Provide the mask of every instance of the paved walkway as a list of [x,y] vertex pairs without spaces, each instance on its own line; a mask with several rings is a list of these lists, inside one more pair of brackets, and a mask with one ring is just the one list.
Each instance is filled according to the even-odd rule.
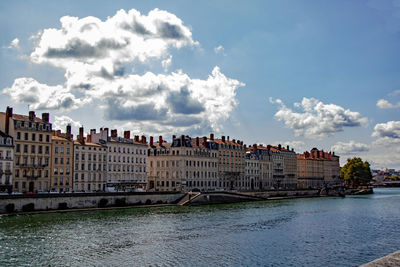
[[398,251],[384,257],[377,259],[369,263],[363,265],[360,267],[375,267],[394,266],[400,266],[400,251]]

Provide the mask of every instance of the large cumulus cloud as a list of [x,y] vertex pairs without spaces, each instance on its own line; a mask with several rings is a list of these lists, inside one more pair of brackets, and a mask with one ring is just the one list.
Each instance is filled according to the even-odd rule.
[[399,143],[400,141],[400,121],[388,121],[390,122],[376,124],[374,128],[374,130],[372,134],[373,137],[377,138],[377,142],[390,144],[391,143]]
[[308,98],[304,97],[301,103],[295,103],[294,106],[300,110],[300,112],[296,112],[289,108],[279,99],[274,100],[270,98],[270,103],[275,103],[279,105],[279,109],[274,117],[280,121],[284,121],[285,125],[290,128],[293,129],[296,136],[315,137],[321,137],[330,136],[337,132],[343,131],[343,127],[354,127],[362,125],[368,122],[367,118],[363,117],[358,113],[334,104],[325,104],[321,101],[314,98]]
[[140,75],[133,72],[137,63],[151,66],[156,61],[166,73],[172,62],[171,49],[180,49],[185,46],[196,47],[199,43],[193,39],[191,30],[175,15],[165,11],[155,9],[145,15],[133,9],[128,11],[122,10],[103,21],[95,17],[80,18],[65,16],[60,19],[61,27],[41,30],[35,37],[36,43],[29,59],[36,64],[48,64],[65,70],[65,83],[53,86],[47,85],[32,78],[17,78],[13,85],[5,90],[13,101],[29,103],[33,109],[74,109],[90,103],[102,111],[105,119],[121,125],[139,126],[143,130],[150,129],[154,132],[176,130],[174,132],[212,130],[218,131],[222,120],[227,119],[237,104],[236,91],[243,83],[225,76],[218,67],[214,67],[208,78],[204,80],[193,78],[181,70],[169,73],[158,74],[150,71]]

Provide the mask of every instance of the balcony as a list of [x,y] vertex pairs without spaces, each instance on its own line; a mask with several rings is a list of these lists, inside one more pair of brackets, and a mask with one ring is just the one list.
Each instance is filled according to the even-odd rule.
[[22,168],[44,168],[49,166],[45,164],[28,164],[25,163],[18,165]]
[[35,175],[23,175],[23,178],[30,179],[36,179],[40,177],[41,176]]

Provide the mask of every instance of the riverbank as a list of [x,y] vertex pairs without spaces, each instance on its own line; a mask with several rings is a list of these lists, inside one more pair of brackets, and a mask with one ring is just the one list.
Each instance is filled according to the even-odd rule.
[[363,265],[360,266],[362,267],[375,267],[394,266],[400,266],[400,251],[397,251],[393,253]]
[[217,204],[223,204],[243,202],[303,198],[329,196],[320,194],[320,190],[273,190],[275,191],[249,192],[227,191],[216,191],[193,193],[169,192],[154,192],[148,193],[142,192],[138,193],[90,194],[66,194],[44,195],[23,195],[1,196],[0,201],[0,215],[14,215],[64,212],[72,212],[97,210],[121,209],[151,207],[176,206],[193,206]]

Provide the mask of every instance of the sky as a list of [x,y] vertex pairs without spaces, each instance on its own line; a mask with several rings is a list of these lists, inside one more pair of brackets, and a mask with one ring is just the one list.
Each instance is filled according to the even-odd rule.
[[0,111],[11,105],[15,113],[27,114],[29,110],[35,110],[37,115],[48,111],[54,129],[65,130],[67,123],[71,124],[75,135],[81,125],[88,133],[92,128],[108,127],[120,131],[129,130],[138,135],[163,135],[165,140],[170,140],[172,135],[208,136],[211,132],[218,136],[225,135],[248,144],[280,144],[292,146],[298,154],[316,147],[340,155],[342,165],[350,158],[357,156],[371,163],[372,168],[400,168],[400,1],[381,0],[359,1],[282,0],[277,1],[176,1],[0,1]]

